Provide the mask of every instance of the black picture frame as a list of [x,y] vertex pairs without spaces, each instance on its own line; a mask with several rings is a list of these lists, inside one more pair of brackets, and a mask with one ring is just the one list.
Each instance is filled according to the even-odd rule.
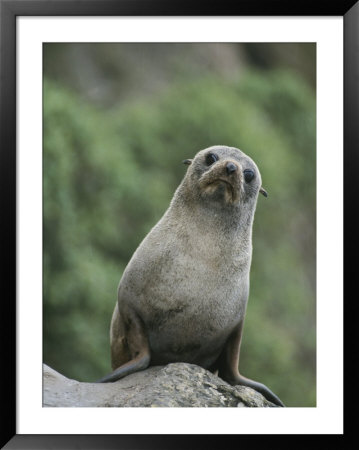
[[[145,0],[0,0],[0,49],[1,53],[0,118],[0,139],[1,227],[3,265],[2,273],[4,292],[1,317],[2,351],[2,377],[1,404],[3,411],[1,427],[1,448],[47,448],[84,448],[88,449],[123,448],[129,449],[196,448],[207,438],[206,446],[238,445],[239,440],[243,443],[249,439],[258,441],[269,438],[263,435],[213,435],[209,436],[191,435],[24,435],[16,435],[16,207],[16,17],[23,16],[297,16],[342,16],[344,20],[344,206],[344,228],[347,238],[344,242],[345,261],[348,270],[344,272],[344,281],[347,295],[350,291],[349,283],[354,277],[348,263],[354,255],[358,225],[353,201],[359,163],[358,140],[359,126],[359,2],[355,0],[343,0],[339,2],[307,1],[296,2],[260,0],[231,2],[224,1],[220,2]],[[345,314],[348,329],[355,316],[351,311],[352,306],[346,305]],[[296,438],[302,440],[309,436],[303,435]],[[345,433],[351,424],[346,423]],[[345,358],[350,350],[346,347]]]

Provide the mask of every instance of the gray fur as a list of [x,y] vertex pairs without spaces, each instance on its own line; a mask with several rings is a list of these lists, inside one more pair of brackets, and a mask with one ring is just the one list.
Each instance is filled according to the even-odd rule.
[[[141,318],[145,327],[151,351],[151,365],[180,361],[196,364],[209,369],[216,361],[228,337],[244,317],[249,291],[249,275],[252,251],[252,226],[261,179],[258,168],[250,158],[238,149],[224,146],[214,146],[197,153],[188,167],[185,177],[177,189],[167,211],[138,247],[125,270],[118,289],[118,305],[115,309],[111,329],[111,344],[113,348],[121,348],[124,332],[118,317],[130,308]],[[225,181],[216,182],[217,171],[221,175],[224,166],[229,160],[238,165],[238,173],[228,178],[234,187],[230,187]],[[210,150],[219,156],[219,161],[208,167],[204,157]],[[242,171],[249,168],[255,171],[255,178],[249,183],[245,183]],[[123,360],[112,357],[114,369]]]

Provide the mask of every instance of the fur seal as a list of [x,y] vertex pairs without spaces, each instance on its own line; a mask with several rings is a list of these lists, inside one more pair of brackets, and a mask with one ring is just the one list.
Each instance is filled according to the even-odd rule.
[[269,400],[279,406],[284,406],[280,399],[264,385],[241,375],[238,370],[240,344],[249,291],[249,276],[252,252],[252,225],[259,191],[267,197],[266,191],[262,187],[261,175],[255,163],[239,149],[225,146],[214,146],[198,152],[193,159],[182,161],[189,166],[185,175],[164,215],[144,239],[135,252],[125,270],[118,288],[118,299],[113,313],[110,330],[111,354],[113,372],[97,382],[111,382],[152,365],[162,365],[174,362],[184,362],[196,364],[217,374],[231,384],[248,386],[260,392]]

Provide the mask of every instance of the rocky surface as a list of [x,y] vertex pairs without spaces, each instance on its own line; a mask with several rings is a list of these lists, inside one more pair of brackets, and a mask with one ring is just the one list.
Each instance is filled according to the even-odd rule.
[[49,407],[276,407],[272,403],[266,400],[262,395],[250,388],[239,386],[232,386],[210,372],[198,366],[184,363],[174,363],[166,366],[151,367],[146,370],[132,374],[114,383],[95,383],[79,382],[65,377],[48,366],[44,365],[43,370],[43,407]]

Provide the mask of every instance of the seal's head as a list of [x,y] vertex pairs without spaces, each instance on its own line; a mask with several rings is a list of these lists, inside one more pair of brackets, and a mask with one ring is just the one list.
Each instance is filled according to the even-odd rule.
[[[190,181],[193,192],[203,199],[213,202],[228,205],[238,205],[241,203],[255,201],[259,192],[266,196],[266,192],[262,187],[261,175],[254,161],[240,150],[234,147],[218,146],[212,146],[197,153],[193,159],[184,161],[189,167],[186,176]],[[196,185],[196,189],[192,188]]]

